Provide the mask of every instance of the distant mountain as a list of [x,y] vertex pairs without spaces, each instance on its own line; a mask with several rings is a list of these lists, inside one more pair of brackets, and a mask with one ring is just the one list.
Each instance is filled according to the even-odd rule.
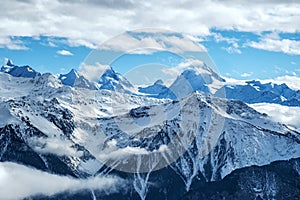
[[204,64],[201,66],[188,66],[186,70],[183,71],[169,87],[160,84],[160,80],[152,85],[144,88],[139,87],[139,92],[147,94],[152,97],[161,98],[179,99],[186,96],[194,91],[200,91],[224,98],[240,100],[249,103],[274,103],[289,106],[300,106],[300,90],[294,90],[290,88],[285,84],[266,83],[264,84],[259,81],[246,81],[245,84],[239,84],[235,85],[227,83],[225,80]]
[[[69,73],[65,74],[60,74],[58,78],[64,85],[81,88],[85,88],[93,90],[100,90],[104,89],[124,93],[136,93],[135,88],[125,77],[120,74],[116,72],[111,68],[105,70],[99,79],[98,83],[89,80],[79,73],[73,68]],[[16,77],[34,78],[42,74],[36,71],[28,65],[24,66],[20,66],[14,65],[12,61],[8,59],[7,64],[1,67],[0,72],[6,73]]]
[[125,93],[134,93],[134,87],[125,77],[120,74],[116,72],[110,67],[111,68],[106,69],[102,74],[99,81],[98,80],[99,88],[99,89],[103,89],[120,92]]
[[31,78],[42,75],[29,66],[28,65],[24,66],[20,66],[14,65],[12,61],[10,60],[8,60],[6,64],[7,65],[2,66],[0,70],[0,72],[8,73],[9,74],[15,77],[20,77]]
[[88,80],[83,76],[78,73],[75,69],[72,69],[69,73],[65,74],[60,74],[59,79],[65,85],[82,88],[88,88],[86,89],[96,90],[97,88],[97,84]]
[[267,83],[263,84],[259,81],[252,80],[254,81],[247,81],[245,85],[225,85],[224,87],[226,94],[226,98],[231,99],[237,99],[243,101],[247,103],[259,103],[263,102],[270,103],[275,103],[283,105],[292,106],[300,106],[300,91],[294,90],[290,88],[285,84],[280,84],[280,85],[273,83]]
[[176,99],[184,97],[188,95],[194,91],[200,91],[208,93],[215,93],[226,81],[205,64],[197,65],[193,65],[187,66],[185,70],[176,78],[169,88],[163,88],[157,96],[159,98],[165,98]]
[[146,87],[139,87],[138,90],[139,92],[151,95],[156,96],[161,93],[167,92],[170,89],[166,86],[165,86],[162,80],[157,80],[154,84]]

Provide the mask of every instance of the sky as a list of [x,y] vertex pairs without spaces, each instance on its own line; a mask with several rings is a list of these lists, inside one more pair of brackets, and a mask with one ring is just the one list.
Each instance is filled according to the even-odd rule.
[[113,0],[91,1],[83,0],[72,1],[52,0],[17,0],[1,2],[0,13],[0,59],[3,65],[8,58],[18,65],[29,65],[41,72],[66,73],[72,68],[80,70],[85,69],[85,65],[96,55],[99,66],[110,64],[117,71],[124,74],[140,65],[175,66],[181,63],[187,54],[191,55],[195,52],[201,53],[200,57],[217,69],[222,76],[238,79],[274,79],[280,77],[300,77],[300,2],[291,0],[283,1],[276,0],[268,1],[207,0],[201,1],[192,0],[163,2],[156,0],[150,2],[129,0],[121,1]]

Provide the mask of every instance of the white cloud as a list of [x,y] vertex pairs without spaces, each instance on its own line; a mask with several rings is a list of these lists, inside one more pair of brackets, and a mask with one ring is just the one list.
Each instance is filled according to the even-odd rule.
[[190,69],[196,70],[196,72],[201,73],[208,73],[207,71],[203,70],[204,63],[202,61],[195,59],[188,59],[180,63],[176,66],[171,68],[165,68],[161,71],[164,73],[173,75],[175,79],[178,75],[179,75],[184,71]]
[[[138,147],[128,147],[128,146],[124,148],[115,148],[112,146],[111,145],[110,149],[112,151],[102,152],[96,156],[100,160],[106,161],[112,159],[119,160],[133,156],[142,155],[149,155],[155,153],[162,153],[168,150],[168,146],[166,145],[161,145],[158,150],[148,151],[146,149]],[[113,145],[115,145],[114,143]]]
[[240,80],[232,78],[227,77],[223,77],[221,78],[225,79],[227,85],[246,85],[246,84],[245,80]]
[[139,30],[132,32],[128,32],[124,34],[115,37],[102,44],[101,48],[113,50],[118,51],[123,51],[129,53],[152,53],[153,50],[157,50],[161,51],[166,50],[177,53],[182,53],[187,51],[200,52],[204,52],[206,51],[205,47],[197,42],[195,38],[180,34],[180,35],[173,33],[167,32],[159,32],[162,30],[157,30],[153,33],[150,29],[150,32],[145,33],[142,29],[141,32]]
[[69,52],[71,51],[65,50],[60,50],[56,52],[57,54],[67,56],[73,56],[73,53]]
[[198,74],[209,74],[211,73],[210,70],[213,70],[208,67],[208,65],[207,67],[203,61],[197,59],[189,58],[180,63],[176,66],[168,68],[163,68],[162,67],[161,72],[169,76],[164,80],[164,84],[167,86],[170,86],[176,79],[180,74],[186,70],[192,69],[193,70]]
[[90,65],[83,63],[80,65],[79,69],[79,73],[83,75],[86,78],[91,81],[99,81],[99,79],[105,70],[110,68],[111,67],[107,65],[103,65],[97,62],[95,65]]
[[243,73],[239,76],[244,77],[249,77],[254,73],[250,72],[252,73]]
[[15,163],[7,162],[0,162],[0,183],[1,199],[9,200],[13,200],[22,199],[31,196],[41,194],[48,196],[67,191],[76,191],[84,189],[93,190],[102,190],[106,192],[116,192],[121,185],[124,183],[122,179],[115,177],[96,177],[85,179],[77,179],[66,176],[60,176],[41,171],[21,165]]
[[43,153],[41,154],[46,154],[48,153],[57,155],[62,156],[70,156],[79,157],[83,155],[83,153],[82,151],[78,151],[72,146],[75,145],[68,140],[63,138],[50,137],[44,138],[40,137],[34,137],[29,140],[31,146],[38,152]]
[[277,121],[286,124],[291,125],[297,128],[300,128],[300,120],[299,115],[300,111],[300,107],[293,107],[285,106],[277,104],[263,103],[259,103],[257,104],[248,104],[252,107],[260,112],[268,114],[274,121]]
[[[271,79],[257,79],[257,81],[259,81],[263,84],[273,82],[271,83],[280,84],[285,84],[289,87],[294,90],[300,90],[300,77],[296,76],[292,76],[286,75],[285,76],[281,76]],[[222,77],[226,80],[226,84],[233,85],[244,85],[247,83],[245,82],[250,80],[241,80],[240,80],[232,78],[224,77]]]
[[229,54],[231,54],[235,53],[240,54],[242,53],[240,49],[239,50],[239,46],[238,42],[239,40],[235,38],[224,37],[222,34],[218,33],[213,33],[211,34],[216,42],[225,42],[231,46],[226,47],[222,47],[222,49],[226,50]]
[[223,47],[222,49],[226,50],[229,54],[235,54],[233,53],[240,54],[242,53],[241,50],[235,47],[231,46],[227,47]]
[[266,51],[282,52],[287,54],[296,55],[300,55],[300,41],[296,40],[286,39],[282,39],[277,35],[273,33],[263,36],[258,42],[252,41],[247,43],[246,46],[248,46],[259,49],[268,50]]
[[225,37],[221,34],[219,33],[214,33],[216,32],[212,33],[212,35],[214,38],[216,42],[227,42],[229,44],[233,44],[237,42],[239,40],[235,38],[231,38]]
[[212,0],[199,1],[191,0],[173,2],[175,1],[163,2],[158,0],[150,1],[124,1],[120,2],[96,1],[68,1],[55,0],[49,1],[29,0],[27,1],[2,1],[0,9],[0,20],[1,18],[0,30],[2,37],[19,36],[50,36],[67,38],[67,42],[72,45],[83,45],[91,47],[96,47],[108,38],[121,33],[126,30],[148,27],[163,27],[167,29],[199,36],[200,35],[208,35],[211,28],[230,30],[257,32],[268,31],[286,32],[293,33],[300,31],[300,6],[299,2],[293,1],[237,1]]
[[285,83],[289,87],[292,89],[296,90],[300,90],[300,77],[296,76],[292,76],[287,75],[283,76],[277,77],[273,79],[259,80],[263,83],[273,82],[274,83],[281,84]]
[[6,48],[12,50],[28,50],[28,46],[27,48],[21,40],[12,39],[9,37],[0,37],[0,48]]
[[297,63],[293,61],[289,62],[293,65],[296,65]]

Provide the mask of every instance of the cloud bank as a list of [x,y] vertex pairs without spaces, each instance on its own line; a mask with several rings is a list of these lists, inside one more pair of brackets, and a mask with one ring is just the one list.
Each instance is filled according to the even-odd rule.
[[65,176],[60,176],[48,173],[14,163],[8,162],[0,162],[0,192],[1,190],[0,198],[7,200],[16,200],[35,195],[40,195],[40,194],[48,196],[67,191],[76,191],[85,189],[94,190],[98,190],[106,192],[116,192],[121,185],[124,183],[122,179],[115,177],[95,177],[87,179],[77,179]]
[[100,48],[103,49],[107,49],[117,51],[121,51],[129,53],[140,53],[145,54],[152,53],[153,50],[157,51],[170,51],[176,53],[181,53],[189,51],[196,52],[206,52],[206,48],[202,45],[198,43],[195,39],[182,34],[171,33],[165,30],[155,29],[141,29],[143,30],[138,30],[125,33],[117,36],[105,42]]
[[[195,35],[206,35],[210,34],[210,29],[233,30],[259,33],[265,31],[291,33],[300,32],[300,1],[247,1],[210,0],[198,1],[192,0],[163,2],[158,0],[150,1],[124,0],[126,1],[98,1],[94,0],[90,1],[84,0],[80,1],[60,0],[45,1],[39,0],[24,0],[22,1],[2,1],[0,9],[0,17],[1,21],[0,28],[1,35],[0,46],[6,46],[10,48],[24,48],[24,44],[14,40],[13,36],[41,36],[60,37],[67,38],[67,42],[71,45],[76,46],[81,45],[90,47],[94,47],[114,35],[118,35],[125,30],[130,30],[148,27],[160,27],[165,29],[174,30]],[[260,47],[257,44],[253,43],[252,46]]]
[[266,113],[267,114],[275,121],[277,121],[286,124],[291,125],[299,129],[300,131],[300,120],[299,115],[300,111],[300,107],[293,107],[285,106],[277,104],[265,103],[259,103],[257,104],[248,104],[252,107],[258,111],[262,113]]

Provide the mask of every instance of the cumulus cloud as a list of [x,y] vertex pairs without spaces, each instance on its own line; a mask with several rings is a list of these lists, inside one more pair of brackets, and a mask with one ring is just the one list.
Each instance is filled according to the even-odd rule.
[[15,163],[7,162],[0,162],[0,183],[1,199],[12,200],[23,199],[23,198],[35,195],[43,195],[50,196],[59,193],[67,191],[77,191],[85,189],[94,190],[101,190],[107,192],[116,192],[121,185],[124,183],[122,179],[115,177],[99,177],[99,176],[87,179],[77,179],[65,176],[60,176],[41,171],[21,165]]
[[88,1],[84,0],[80,1],[68,1],[57,0],[49,1],[31,0],[29,1],[5,1],[1,3],[0,12],[0,20],[1,18],[0,30],[2,37],[19,36],[46,36],[63,37],[72,45],[83,45],[91,47],[95,47],[107,39],[126,30],[148,27],[162,27],[180,32],[188,33],[194,35],[209,35],[211,28],[226,30],[248,31],[257,33],[265,31],[272,31],[294,33],[300,31],[300,3],[296,1],[239,1],[209,0],[201,1],[189,0],[176,2],[172,1],[168,2],[163,2],[156,0],[149,2],[130,0],[120,2],[114,1]]
[[67,56],[73,56],[73,53],[69,52],[71,51],[65,50],[60,50],[56,52],[57,54]]
[[286,39],[282,39],[275,33],[271,33],[273,34],[269,34],[262,37],[260,39],[258,42],[254,41],[248,42],[246,45],[254,48],[266,50],[268,51],[281,52],[288,54],[295,55],[300,55],[300,41],[296,40]]
[[293,107],[285,106],[277,104],[263,103],[259,103],[257,104],[251,104],[249,105],[261,113],[265,113],[267,114],[275,121],[277,121],[286,124],[291,125],[297,128],[300,128],[300,119],[299,117],[300,107]]
[[101,76],[106,69],[110,69],[110,66],[101,64],[97,62],[93,65],[91,65],[84,63],[82,63],[79,68],[79,73],[89,80],[94,81],[98,81]]
[[1,37],[0,35],[0,48],[6,48],[12,50],[28,50],[28,46],[27,48],[24,43],[20,40],[13,39],[10,37]]
[[117,51],[123,51],[129,53],[152,53],[153,50],[157,50],[162,51],[166,50],[177,53],[182,53],[188,51],[198,52],[202,52],[206,51],[205,47],[197,42],[193,37],[189,37],[185,35],[172,33],[172,34],[166,31],[162,33],[162,30],[154,30],[146,29],[147,33],[144,32],[144,30],[131,32],[126,33],[115,37],[104,43],[101,48],[106,49]]
[[235,38],[224,37],[222,34],[218,33],[213,33],[211,34],[216,42],[225,42],[231,46],[221,48],[225,50],[230,54],[234,54],[232,53],[240,54],[242,53],[240,49],[239,50],[239,46],[238,42],[239,40]]

